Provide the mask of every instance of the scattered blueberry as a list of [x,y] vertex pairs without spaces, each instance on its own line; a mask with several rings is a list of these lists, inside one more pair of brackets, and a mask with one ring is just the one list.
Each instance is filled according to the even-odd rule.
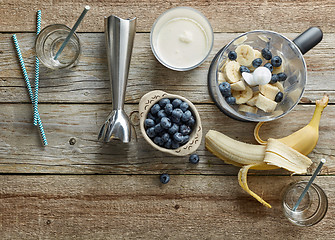
[[276,96],[275,97],[275,102],[281,102],[283,98],[283,93],[282,92],[278,92]]
[[162,125],[161,127],[161,123],[160,125],[159,123],[155,125],[154,128],[155,132],[157,133],[161,133],[163,130]]
[[170,103],[166,104],[166,105],[164,109],[166,114],[168,115],[172,114],[173,109],[173,105]]
[[192,115],[191,111],[189,110],[185,111],[182,115],[181,119],[184,123],[185,122],[189,121]]
[[160,176],[160,182],[163,184],[167,184],[170,180],[170,176],[166,173],[162,174]]
[[189,106],[187,102],[182,102],[179,107],[183,112],[187,111],[187,110]]
[[219,89],[222,95],[225,97],[231,96],[231,87],[229,83],[228,82],[224,82],[219,84]]
[[169,133],[164,133],[161,138],[162,138],[163,142],[167,142],[170,138],[170,137]]
[[168,133],[172,135],[179,131],[179,127],[176,123],[172,123],[174,124],[168,129]]
[[278,82],[279,81],[285,81],[287,79],[287,75],[286,74],[282,72],[283,73],[279,73],[277,74],[279,78]]
[[226,97],[225,99],[227,103],[227,104],[232,105],[236,104],[236,98],[231,96],[230,97]]
[[276,83],[279,79],[279,78],[277,74],[273,74],[270,81],[270,84],[272,84]]
[[156,135],[155,128],[153,127],[149,128],[146,130],[147,135],[151,138],[155,137]]
[[196,154],[191,154],[189,158],[190,163],[195,164],[199,163],[199,159],[200,160],[198,155]]
[[169,104],[170,103],[170,99],[166,98],[164,98],[160,100],[159,103],[160,107],[163,108],[167,105],[165,104]]
[[157,145],[162,146],[164,145],[164,142],[162,138],[157,136],[154,138],[154,141]]
[[241,66],[239,70],[241,74],[242,73],[245,72],[250,73],[250,70],[245,66]]
[[191,128],[189,126],[185,125],[181,125],[179,130],[181,134],[185,136],[185,135],[189,135],[191,132]]
[[165,142],[164,146],[165,148],[170,149],[172,144],[172,140],[170,138]]
[[279,67],[282,63],[282,59],[278,56],[274,56],[271,60],[271,65],[272,63],[273,67]]
[[183,111],[179,108],[177,108],[173,110],[172,113],[172,117],[180,119],[182,117],[183,113]]
[[267,63],[263,66],[269,69],[271,73],[273,71],[273,67],[271,63]]
[[252,61],[252,65],[255,69],[256,68],[262,65],[262,61],[263,62],[261,58],[257,58]]
[[162,128],[167,129],[169,129],[170,128],[172,124],[171,125],[171,120],[169,118],[165,117],[164,116],[161,120],[160,124]]
[[176,98],[176,100],[175,98],[172,102],[173,107],[175,108],[179,107],[182,102],[182,100]]
[[237,53],[234,51],[230,51],[228,54],[228,58],[231,60],[236,60],[237,58]]
[[166,115],[165,110],[161,110],[157,113],[157,117],[161,119],[162,118],[167,116],[167,113]]
[[172,141],[171,146],[172,149],[176,149],[180,147],[180,144],[175,141]]
[[272,55],[271,51],[267,48],[263,48],[261,52],[264,59],[269,60],[272,58]]
[[179,132],[175,133],[173,136],[173,140],[178,143],[181,143],[183,140],[183,135]]
[[155,125],[155,121],[149,118],[145,120],[144,124],[146,128],[149,128],[154,126]]
[[193,127],[195,124],[195,120],[193,116],[192,115],[190,119],[187,123],[187,125],[191,127]]

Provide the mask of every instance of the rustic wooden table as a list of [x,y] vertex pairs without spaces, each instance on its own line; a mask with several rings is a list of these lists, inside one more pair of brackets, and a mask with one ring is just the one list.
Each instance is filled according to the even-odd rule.
[[[42,27],[55,23],[62,23],[72,27],[83,8],[85,2],[74,0],[67,1],[1,0],[0,17],[0,223],[1,239],[119,239],[123,238],[222,239],[335,239],[335,186],[334,141],[335,119],[334,30],[335,1],[329,0],[300,0],[254,1],[238,0],[216,1],[117,1],[95,0],[87,2],[92,7],[78,30],[83,50],[79,65],[68,70],[51,71],[41,66],[39,108],[49,143],[47,147],[42,147],[37,129],[32,125],[32,109],[11,38],[13,33],[17,33],[30,78],[33,79],[34,63],[35,17],[38,9],[42,9]],[[316,181],[327,193],[329,200],[329,210],[323,221],[313,227],[303,228],[294,226],[282,215],[280,194],[285,186],[294,181],[310,178],[306,176],[291,176],[286,170],[250,172],[249,186],[272,205],[272,209],[265,208],[241,189],[237,181],[238,168],[228,165],[205,150],[204,140],[197,152],[201,159],[198,165],[189,164],[187,157],[175,157],[161,153],[148,146],[141,135],[138,126],[139,141],[126,145],[115,143],[104,145],[97,141],[97,132],[111,109],[111,99],[103,31],[103,16],[111,14],[123,17],[138,17],[138,22],[126,96],[126,110],[128,115],[137,110],[139,100],[143,94],[155,89],[159,89],[184,96],[196,104],[203,122],[204,134],[210,129],[215,129],[241,141],[256,143],[253,137],[254,123],[243,123],[228,118],[215,107],[207,91],[207,73],[210,62],[216,52],[230,40],[240,33],[254,29],[267,29],[279,32],[292,39],[311,25],[320,26],[324,32],[324,38],[321,43],[305,55],[308,68],[308,82],[305,94],[299,105],[288,115],[263,127],[263,137],[276,137],[285,136],[307,124],[313,113],[315,100],[328,92],[331,104],[324,111],[320,125],[320,137],[317,146],[309,156],[315,162],[324,156],[328,161]],[[149,38],[150,28],[157,17],[167,9],[181,5],[194,7],[204,13],[210,21],[215,32],[215,44],[210,57],[197,69],[186,72],[175,72],[164,67],[156,61],[150,49]],[[165,185],[160,184],[158,176],[166,172],[171,175],[171,182]]]

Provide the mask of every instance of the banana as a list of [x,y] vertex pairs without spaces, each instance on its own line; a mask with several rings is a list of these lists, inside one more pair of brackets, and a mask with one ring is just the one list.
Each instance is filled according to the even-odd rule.
[[252,62],[255,58],[254,50],[251,46],[244,44],[245,45],[240,45],[236,48],[235,52],[237,53],[237,57],[236,61],[241,65],[246,66],[248,67],[252,65]]
[[223,82],[226,82],[226,80],[223,73],[222,72],[218,72],[218,82],[219,84]]
[[256,95],[254,91],[254,96],[249,100],[246,102],[246,104],[253,107],[257,105],[256,104],[258,98],[259,92],[256,93]]
[[[277,140],[291,147],[302,154],[307,155],[312,152],[316,145],[319,137],[319,125],[322,113],[325,107],[327,106],[329,99],[328,95],[324,95],[322,99],[316,101],[316,105],[314,113],[312,118],[308,125],[288,136]],[[264,145],[268,143],[261,139],[259,135],[259,130],[264,122],[259,122],[256,126],[254,130],[254,136],[257,142]]]
[[241,77],[241,74],[239,70],[240,66],[240,65],[238,62],[234,61],[228,61],[225,65],[223,71],[223,73],[226,79],[229,83],[234,83],[239,81]]
[[238,111],[250,113],[256,114],[258,109],[255,107],[242,104],[242,105],[239,106]]
[[277,87],[270,84],[266,84],[264,85],[260,85],[259,87],[259,91],[266,97],[271,100],[274,100],[276,96],[279,91],[279,89]]
[[273,84],[272,85],[276,87],[283,93],[284,93],[284,88],[281,82],[277,82]]
[[245,86],[245,90],[243,91],[232,91],[232,96],[236,98],[236,104],[241,104],[245,103],[250,99],[252,98],[253,94],[253,92],[251,88],[247,86]]
[[231,89],[235,91],[244,91],[246,88],[246,86],[243,80],[243,79],[235,83],[232,83],[231,85]]
[[265,112],[273,112],[275,109],[277,105],[278,104],[274,101],[266,97],[261,94],[259,94],[255,105],[257,107]]
[[258,195],[250,190],[247,183],[247,174],[249,169],[262,170],[266,170],[279,168],[283,168],[292,172],[301,174],[306,173],[307,169],[312,163],[310,159],[283,143],[274,139],[269,139],[268,146],[250,144],[238,141],[227,136],[219,132],[213,130],[209,130],[205,138],[205,145],[208,150],[227,163],[230,164],[241,167],[238,176],[238,180],[241,187],[265,206],[271,208],[271,206]]

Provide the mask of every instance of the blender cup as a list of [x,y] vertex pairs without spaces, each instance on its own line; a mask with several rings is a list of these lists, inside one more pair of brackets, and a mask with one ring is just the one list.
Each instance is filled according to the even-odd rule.
[[[230,117],[239,120],[244,121],[263,122],[277,119],[289,113],[298,103],[303,95],[307,79],[307,69],[303,54],[319,43],[322,39],[322,31],[316,27],[311,27],[292,41],[280,34],[272,31],[258,30],[245,33],[234,39],[219,51],[214,58],[209,69],[208,76],[208,88],[212,99],[220,110]],[[283,67],[288,78],[283,83],[284,93],[283,100],[279,103],[274,111],[270,113],[259,111],[256,113],[238,112],[238,105],[230,105],[226,102],[219,89],[218,75],[219,71],[228,59],[228,53],[243,44],[249,45],[253,48],[260,51],[264,48],[268,48],[272,52],[273,56],[280,56],[283,61]]]

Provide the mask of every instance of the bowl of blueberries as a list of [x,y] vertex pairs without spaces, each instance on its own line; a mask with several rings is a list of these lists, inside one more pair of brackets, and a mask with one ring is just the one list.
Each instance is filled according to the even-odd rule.
[[200,116],[194,105],[187,99],[178,95],[170,94],[159,90],[155,90],[144,95],[141,99],[139,104],[140,128],[143,136],[148,143],[156,149],[163,152],[178,156],[184,156],[192,153],[197,150],[201,142],[202,136],[202,129]]

